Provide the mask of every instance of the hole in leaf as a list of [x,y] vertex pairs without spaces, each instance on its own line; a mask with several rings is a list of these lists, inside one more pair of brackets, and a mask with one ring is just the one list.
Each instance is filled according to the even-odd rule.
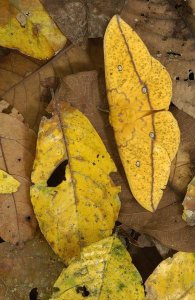
[[121,222],[117,220],[115,223],[115,226],[118,227],[122,224]]
[[178,9],[182,7],[182,4],[176,4],[175,7],[175,9]]
[[27,221],[31,221],[31,216],[26,216],[25,219]]
[[60,288],[56,287],[53,287],[53,292],[56,293],[60,291]]
[[174,79],[179,80],[180,80],[180,77],[178,76]]
[[10,114],[12,111],[12,107],[10,104],[8,107],[2,110],[3,113]]
[[195,80],[194,77],[194,71],[193,73],[190,69],[189,72],[189,80]]
[[88,297],[90,293],[85,286],[79,286],[76,288],[76,292],[79,293],[81,293],[83,297]]
[[1,243],[5,242],[0,236],[0,243]]
[[29,299],[32,300],[38,300],[38,293],[37,288],[34,288],[30,291],[29,295]]
[[49,187],[55,187],[59,185],[63,180],[66,180],[65,175],[66,167],[68,163],[68,160],[65,160],[59,164],[53,172],[47,181],[48,188]]
[[181,54],[179,53],[177,53],[173,51],[168,51],[167,54],[170,55],[177,56],[181,56]]

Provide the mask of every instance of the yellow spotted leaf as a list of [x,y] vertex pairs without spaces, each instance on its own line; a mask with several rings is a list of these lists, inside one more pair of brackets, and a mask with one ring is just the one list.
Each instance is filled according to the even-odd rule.
[[18,181],[11,175],[10,175],[6,172],[2,170],[0,170],[0,194],[4,194],[13,193],[17,191],[20,185],[19,181]]
[[161,198],[169,177],[171,162],[175,156],[178,149],[180,138],[180,132],[177,122],[171,113],[167,111],[170,104],[172,93],[172,84],[169,74],[159,61],[153,58],[142,41],[133,29],[118,16],[116,15],[111,20],[107,28],[104,39],[105,67],[107,91],[110,110],[110,122],[114,129],[115,137],[121,158],[132,193],[138,202],[146,209],[153,212],[157,207]]
[[147,295],[147,299],[152,300],[177,300],[181,299],[190,300],[195,300],[195,253],[178,252],[172,257],[174,258],[169,258],[160,263],[151,275],[150,275],[145,284]]
[[[64,102],[58,102],[54,99],[53,104],[53,117],[49,119],[43,119],[40,126],[39,131],[36,156],[32,178],[34,185],[31,189],[31,198],[38,221],[42,232],[56,253],[62,258],[65,263],[69,263],[71,258],[80,255],[81,248],[111,235],[120,207],[120,202],[118,196],[120,188],[115,186],[110,178],[109,174],[116,171],[116,167],[99,136],[87,118],[81,112]],[[52,173],[57,175],[57,169],[61,175],[61,180],[57,182],[51,182]]]
[[28,55],[40,59],[47,59],[51,57],[56,53],[64,46],[66,42],[66,38],[61,32],[44,9],[42,5],[39,0],[18,0],[20,1],[12,0],[0,0],[0,45],[4,47],[15,48]]
[[80,260],[75,260],[69,265],[67,269],[64,269],[54,285],[54,291],[51,300],[77,300],[84,299],[87,297],[92,300],[104,300],[108,299],[117,300],[126,299],[137,300],[137,299],[141,300],[145,299],[141,277],[134,265],[132,263],[130,255],[122,243],[116,236],[112,236],[95,243],[83,249]]

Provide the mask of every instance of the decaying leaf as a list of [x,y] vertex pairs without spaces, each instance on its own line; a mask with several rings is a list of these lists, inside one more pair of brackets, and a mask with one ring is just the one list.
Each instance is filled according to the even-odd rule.
[[40,234],[37,234],[33,240],[26,242],[22,248],[17,246],[14,247],[8,243],[5,242],[0,244],[0,299],[5,300],[21,300],[32,299],[47,300],[50,298],[53,284],[57,277],[58,277],[64,266],[58,259],[49,246],[46,241],[42,238]]
[[104,40],[105,64],[107,90],[110,110],[110,121],[114,129],[115,137],[121,158],[132,193],[138,202],[146,209],[150,211],[156,210],[165,188],[169,177],[171,162],[175,156],[178,149],[180,138],[180,134],[177,122],[171,113],[167,111],[170,104],[172,91],[171,79],[167,71],[158,61],[151,57],[145,45],[134,31],[118,16],[114,16],[110,22],[107,28]]
[[[71,73],[78,72],[81,70],[90,70],[92,67],[88,56],[86,52],[80,48],[76,47],[64,50],[46,64],[40,68],[34,68],[33,72],[20,80],[14,85],[3,93],[1,95],[6,101],[16,108],[23,116],[25,120],[33,130],[37,131],[41,118],[45,112],[45,109],[48,105],[51,99],[49,88],[56,86],[52,84],[52,80],[55,85],[55,80],[55,79]],[[10,75],[5,78],[10,78]]]
[[15,114],[11,112],[9,115],[0,111],[0,150],[1,154],[0,161],[0,216],[1,214],[0,222],[0,237],[4,240],[15,244],[32,238],[37,224],[30,201],[30,184],[31,186],[30,178],[34,156],[36,141],[36,137],[33,131],[26,126],[17,118]]
[[89,0],[85,1],[69,0],[41,0],[44,6],[61,30],[70,40],[74,44],[82,43],[87,38],[103,37],[103,35],[109,20],[114,14],[119,13],[124,5],[125,0],[107,0],[106,2],[101,0]]
[[[194,48],[195,38],[193,28],[195,28],[195,21],[191,22],[193,17],[189,18],[189,9],[186,15],[185,5],[186,7],[191,1],[176,0],[148,1],[144,1],[130,0],[132,1],[127,1],[122,12],[121,17],[135,29],[147,46],[151,54],[159,60],[166,67],[170,74],[173,82],[173,94],[172,101],[177,107],[195,118],[195,54]],[[193,25],[188,28],[189,24]]]
[[183,214],[183,219],[189,224],[187,225],[194,226],[195,224],[195,176],[190,183],[189,183],[186,195],[183,202],[184,211]]
[[0,45],[4,47],[15,48],[26,54],[39,59],[47,59],[51,57],[59,51],[65,45],[66,41],[66,37],[62,34],[58,28],[49,16],[45,11],[42,5],[39,0],[29,1],[22,0],[18,1],[10,0],[12,1],[2,0],[0,3]]
[[0,194],[4,194],[13,193],[17,191],[20,184],[14,177],[10,175],[6,172],[2,170],[0,170]]
[[169,258],[160,263],[159,265],[149,277],[145,284],[147,295],[146,299],[155,300],[161,299],[162,300],[175,299],[179,300],[180,299],[193,300],[195,297],[195,254],[193,253],[178,252],[172,257],[174,258]]
[[116,236],[112,236],[91,245],[83,249],[80,260],[76,260],[71,263],[67,269],[63,270],[60,276],[54,285],[54,291],[51,299],[63,300],[67,299],[70,300],[83,299],[87,297],[93,300],[108,299],[118,300],[125,299],[138,299],[140,300],[145,299],[143,286],[141,284],[141,277],[134,265],[133,265],[129,254],[125,247]]
[[[120,207],[120,202],[118,197],[119,187],[115,187],[109,176],[110,172],[115,172],[116,168],[99,136],[86,117],[79,111],[63,101],[59,102],[54,98],[52,111],[53,115],[51,119],[43,119],[40,126],[37,146],[37,150],[32,177],[32,181],[34,185],[31,189],[31,199],[42,232],[56,253],[62,258],[65,263],[68,263],[72,257],[79,257],[81,248],[108,236],[111,235]],[[57,168],[61,175],[58,180],[54,182],[50,179]]]

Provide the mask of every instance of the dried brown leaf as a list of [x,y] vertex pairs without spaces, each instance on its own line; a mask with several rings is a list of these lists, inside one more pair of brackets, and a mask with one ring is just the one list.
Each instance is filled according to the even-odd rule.
[[[31,183],[30,178],[35,151],[36,139],[34,132],[21,122],[21,117],[15,109],[11,109],[9,104],[6,108],[6,102],[1,100],[0,105],[1,110],[0,115],[0,169],[13,176],[21,184],[16,192],[8,194],[0,194],[0,237],[4,240],[14,244],[23,242],[33,237],[37,224],[30,201],[30,187]],[[10,114],[7,112],[10,110]]]
[[64,34],[72,43],[76,44],[84,42],[86,38],[102,37],[109,21],[112,16],[119,13],[124,5],[125,0],[110,0],[106,1],[98,0],[93,1],[91,0],[84,1],[68,0],[58,0],[54,1],[50,0],[41,0],[41,1],[48,12],[58,26]]
[[39,67],[42,63],[36,61],[36,62],[18,53],[14,52],[11,52],[6,55],[2,56],[0,56],[0,76],[1,80],[0,83],[0,96],[8,90],[13,86],[21,81],[32,72],[39,68]]
[[63,98],[66,94],[66,100],[79,109],[86,115],[99,133],[116,164],[119,172],[114,178],[115,183],[122,186],[122,191],[120,194],[122,205],[119,221],[124,224],[125,229],[129,227],[139,232],[147,234],[155,238],[167,247],[183,251],[195,251],[195,229],[188,226],[182,219],[182,201],[184,197],[184,188],[181,192],[179,185],[179,178],[182,168],[184,171],[187,166],[187,176],[186,185],[194,175],[195,167],[195,155],[193,138],[195,135],[195,124],[193,119],[183,112],[173,107],[172,111],[178,122],[181,130],[181,144],[180,148],[187,153],[188,161],[184,161],[183,168],[180,160],[172,165],[175,170],[170,182],[164,193],[163,198],[159,207],[155,213],[148,212],[139,205],[133,198],[129,190],[125,175],[119,157],[115,143],[113,132],[108,120],[108,114],[106,111],[107,105],[105,96],[100,98],[98,89],[97,74],[96,70],[89,72],[84,72],[73,75],[65,76],[59,97]]
[[195,118],[195,48],[195,40],[193,36],[193,31],[187,26],[188,24],[183,20],[186,18],[181,18],[181,13],[178,12],[178,6],[172,1],[165,0],[161,1],[140,1],[134,0],[128,1],[124,8],[121,17],[135,29],[149,49],[150,53],[161,61],[164,66],[168,69],[173,81],[173,96],[172,101],[176,106]]
[[[14,85],[0,96],[4,99],[17,109],[23,116],[25,120],[33,130],[37,131],[41,117],[45,113],[45,109],[51,99],[50,88],[53,82],[55,88],[55,77],[60,77],[66,74],[70,74],[82,70],[90,70],[91,68],[90,62],[88,56],[86,52],[80,48],[72,47],[64,50],[60,53],[54,58],[37,70],[36,70],[24,78]],[[49,81],[50,86],[47,85]]]
[[[23,248],[16,246],[15,247],[6,242],[0,244],[0,300],[20,300],[35,299],[34,295],[38,294],[38,299],[43,300],[47,300],[50,298],[53,284],[63,269],[63,264],[60,262],[44,239],[40,236],[36,236],[36,238],[26,243]],[[31,291],[31,298],[30,294]]]

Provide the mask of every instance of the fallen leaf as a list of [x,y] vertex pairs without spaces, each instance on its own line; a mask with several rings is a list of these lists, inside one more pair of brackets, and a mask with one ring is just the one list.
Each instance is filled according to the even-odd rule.
[[[114,138],[114,134],[112,128],[109,124],[108,117],[108,111],[105,86],[103,86],[103,72],[101,72],[104,64],[102,52],[102,59],[99,63],[101,90],[101,97],[98,88],[98,76],[96,71],[82,72],[65,76],[63,80],[64,84],[61,96],[62,100],[66,96],[66,100],[84,113],[98,132],[103,141],[116,164],[118,172],[111,175],[116,185],[121,185],[122,189],[121,193],[119,194],[122,206],[119,216],[119,221],[127,228],[133,229],[138,232],[147,234],[158,240],[167,247],[180,251],[195,251],[194,228],[187,225],[182,219],[182,202],[184,198],[188,184],[195,175],[195,153],[194,148],[195,124],[193,118],[174,107],[171,107],[171,111],[177,120],[181,131],[181,141],[178,153],[185,153],[185,161],[182,155],[178,161],[178,155],[172,164],[171,176],[169,182],[159,206],[155,213],[148,212],[137,203],[130,192],[124,172],[117,150]],[[180,177],[183,173],[182,179],[185,183],[185,187],[181,184]],[[93,53],[95,57],[98,52],[99,46],[97,50],[95,47]]]
[[184,211],[183,212],[183,217],[184,221],[186,221],[188,225],[193,226],[195,225],[195,176],[190,183],[189,183],[186,195],[183,202]]
[[159,264],[159,265],[149,277],[146,282],[145,286],[147,294],[146,299],[152,299],[150,300],[159,299],[165,300],[172,299],[180,299],[193,300],[195,297],[195,254],[193,253],[177,252],[172,258],[168,258]]
[[98,0],[93,1],[89,0],[85,1],[65,0],[58,0],[54,1],[50,0],[41,0],[41,1],[48,12],[58,26],[68,39],[74,44],[82,43],[88,38],[102,37],[103,35],[109,20],[114,14],[119,13],[124,5],[125,0],[110,0],[106,1]]
[[129,25],[122,20],[119,16],[114,16],[110,22],[107,28],[104,39],[105,67],[105,72],[106,82],[110,112],[110,121],[113,128],[118,149],[131,191],[137,201],[146,209],[150,211],[155,211],[161,199],[169,177],[171,163],[177,152],[180,140],[180,134],[177,122],[171,113],[167,111],[171,100],[172,88],[170,76],[164,67],[150,55],[146,47],[142,41]]
[[80,260],[74,260],[67,269],[63,270],[60,276],[54,285],[54,291],[51,300],[57,299],[60,300],[67,299],[71,300],[82,299],[88,297],[93,300],[104,299],[113,299],[118,300],[123,298],[126,299],[138,299],[140,300],[145,299],[141,277],[134,265],[132,263],[130,255],[123,244],[116,236],[112,236],[91,245],[83,249]]
[[23,116],[25,120],[33,130],[38,131],[38,127],[40,122],[41,117],[45,114],[45,109],[48,105],[51,99],[49,88],[54,87],[53,85],[47,86],[47,80],[55,82],[55,78],[58,77],[58,78],[62,77],[66,74],[70,74],[82,70],[88,70],[92,69],[89,58],[86,52],[80,48],[74,47],[69,47],[55,57],[46,64],[25,77],[20,81],[11,87],[11,88],[0,96],[4,99],[18,110]]
[[194,34],[191,25],[189,29],[187,26],[189,20],[183,10],[183,7],[187,5],[184,1],[170,1],[166,0],[162,1],[141,1],[133,0],[131,1],[127,1],[121,14],[121,17],[136,31],[147,46],[151,54],[159,60],[167,69],[171,76],[173,83],[173,94],[172,101],[177,107],[195,118],[195,67]]
[[13,193],[17,191],[20,184],[14,177],[10,175],[6,172],[2,170],[0,170],[0,194],[4,194]]
[[12,87],[21,81],[27,76],[31,73],[33,72],[41,66],[41,63],[36,61],[36,62],[31,60],[30,58],[24,56],[19,53],[13,52],[11,52],[6,55],[5,55],[1,57],[0,55],[0,79],[1,77],[0,86],[0,95],[1,95],[7,91]]
[[24,124],[13,114],[7,114],[0,111],[0,150],[1,154],[0,163],[0,176],[0,187],[1,185],[0,193],[0,213],[1,217],[0,222],[0,237],[4,240],[14,244],[23,242],[33,237],[36,227],[36,221],[30,201],[30,184],[31,186],[30,178],[34,156],[36,140],[36,137],[33,131]]
[[5,300],[11,300],[15,299],[19,300],[30,299],[35,299],[33,296],[37,295],[36,299],[48,300],[51,295],[52,287],[57,277],[58,277],[64,266],[58,259],[44,239],[43,239],[39,233],[33,240],[26,242],[22,248],[17,246],[14,247],[8,243],[5,242],[0,244],[0,299]]
[[[34,164],[33,172],[31,177],[34,184],[31,188],[31,200],[42,232],[55,252],[61,257],[66,264],[74,257],[79,257],[81,248],[108,236],[111,235],[120,207],[120,202],[118,196],[120,188],[115,186],[109,176],[110,172],[116,172],[116,168],[99,136],[88,120],[82,113],[65,102],[56,100],[54,96],[51,113],[54,115],[49,119],[43,118],[40,125],[37,146],[36,158]],[[55,174],[55,181],[52,180],[53,174]]]
[[45,11],[42,5],[39,0],[29,1],[22,0],[18,1],[11,0],[13,1],[2,0],[0,4],[0,44],[4,47],[17,49],[26,54],[33,57],[40,59],[46,59],[50,58],[63,48],[66,42],[66,38],[60,31],[50,17]]

